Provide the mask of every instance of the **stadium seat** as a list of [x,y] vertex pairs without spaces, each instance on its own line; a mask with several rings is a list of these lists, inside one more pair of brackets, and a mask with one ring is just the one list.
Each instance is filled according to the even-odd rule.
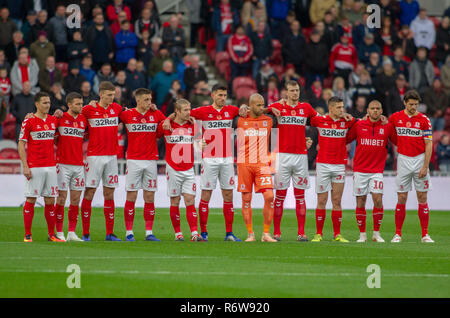
[[324,78],[323,83],[323,87],[326,88],[332,88],[333,78],[334,77],[331,76]]
[[280,41],[275,39],[273,41],[272,39],[273,51],[271,58],[270,56],[269,62],[272,64],[282,64],[283,60],[282,55],[282,46]]
[[233,90],[235,97],[238,100],[242,98],[248,99],[252,94],[257,93],[257,92],[256,88],[240,87],[236,88],[238,89]]
[[311,27],[309,28],[303,28],[301,29],[302,33],[304,36],[307,43],[309,42],[310,35],[312,32],[314,28],[315,27]]
[[[250,77],[237,77],[233,80],[232,87],[233,92],[236,92],[237,90],[242,88],[252,90],[256,90],[256,84],[254,80]],[[250,93],[249,97],[251,95]]]
[[20,159],[19,154],[17,150],[18,149],[7,148],[0,150],[0,159]]
[[230,58],[228,52],[224,51],[220,52],[217,52],[215,56],[215,65],[217,66],[225,61],[227,61],[229,64]]
[[6,116],[5,120],[2,125],[3,127],[2,131],[3,139],[16,140],[16,120],[14,116],[10,113],[9,112]]
[[56,68],[58,68],[62,73],[62,74],[64,77],[68,75],[68,63],[63,62],[59,62],[55,64]]
[[6,140],[0,140],[0,151],[2,151],[4,149],[17,149],[17,143],[15,141],[11,140],[10,140],[4,139]]
[[439,25],[440,25],[441,21],[439,17],[431,16],[429,16],[429,19],[434,23],[435,29],[438,29]]
[[277,74],[278,78],[281,78],[285,70],[284,71],[284,67],[280,64],[271,64],[271,66],[275,73]]
[[211,60],[214,61],[215,61],[216,49],[216,40],[214,37],[213,39],[209,39],[206,44],[206,47],[207,55],[210,56]]

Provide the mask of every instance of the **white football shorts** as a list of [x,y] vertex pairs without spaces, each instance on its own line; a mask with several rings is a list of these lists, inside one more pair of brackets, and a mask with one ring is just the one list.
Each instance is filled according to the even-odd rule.
[[32,176],[28,181],[26,178],[24,193],[25,197],[58,197],[58,186],[56,166],[51,167],[40,167],[30,168]]
[[182,194],[187,194],[196,195],[196,186],[195,179],[194,168],[189,169],[184,171],[177,171],[173,169],[170,165],[166,164],[167,189],[167,195],[170,197],[176,197]]
[[353,192],[354,196],[364,196],[370,193],[376,193],[383,194],[383,186],[384,188],[383,179],[383,173],[366,173],[354,172],[353,179]]
[[100,184],[102,180],[103,186],[111,188],[118,188],[118,167],[117,156],[88,156],[86,161],[86,187],[97,188]]
[[408,192],[412,190],[412,179],[414,182],[414,186],[416,191],[423,192],[427,192],[432,188],[430,175],[428,171],[427,175],[423,178],[419,178],[418,174],[424,162],[425,156],[424,154],[414,157],[410,157],[398,154],[397,163],[397,174],[396,178],[397,192]]
[[205,158],[202,160],[201,171],[201,186],[202,190],[214,190],[216,187],[218,178],[220,184],[220,188],[226,190],[230,190],[234,189],[235,184],[234,173],[234,169],[233,158]]
[[157,164],[155,160],[127,160],[126,181],[126,191],[137,191],[141,189],[154,192],[157,190]]
[[293,186],[298,189],[309,189],[310,187],[308,168],[308,159],[306,154],[302,154],[278,153],[276,161],[276,170],[274,178],[275,184],[275,189],[280,190],[284,190],[289,188],[291,177],[293,182]]
[[85,167],[76,165],[57,164],[56,167],[57,173],[58,187],[60,191],[69,191],[67,190],[83,191],[85,188]]
[[332,187],[331,188],[331,183],[345,183],[345,164],[332,164],[316,163],[316,193],[323,193],[331,191]]

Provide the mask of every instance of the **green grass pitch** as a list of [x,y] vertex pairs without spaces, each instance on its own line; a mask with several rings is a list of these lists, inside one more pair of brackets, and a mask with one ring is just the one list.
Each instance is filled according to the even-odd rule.
[[[393,211],[385,211],[381,233],[387,243],[354,243],[359,235],[353,211],[343,211],[342,233],[351,243],[331,242],[332,230],[330,211],[327,211],[324,241],[320,243],[304,243],[296,241],[297,228],[295,213],[291,210],[285,210],[282,222],[283,241],[278,243],[246,243],[224,242],[224,223],[221,210],[211,209],[209,219],[209,242],[175,242],[168,209],[157,209],[154,232],[163,242],[144,242],[144,224],[141,209],[137,209],[134,230],[138,242],[104,242],[104,217],[101,209],[93,209],[91,229],[93,242],[67,243],[46,242],[46,225],[42,208],[36,209],[33,225],[33,243],[27,244],[22,242],[24,232],[21,208],[0,208],[0,297],[195,297],[292,297],[296,298],[313,297],[450,297],[450,211],[430,211],[430,233],[436,244],[420,244],[420,229],[417,211],[408,211],[403,230],[403,242],[395,245],[389,242],[395,231]],[[65,271],[69,264],[78,264],[81,270],[81,288],[69,289],[65,283],[70,274]],[[381,270],[381,288],[368,288],[366,282],[369,274],[366,270],[369,264],[378,264]],[[240,210],[236,209],[234,231],[238,237],[245,239],[246,231]],[[125,235],[123,216],[123,209],[117,208],[116,213],[115,233],[123,239]],[[260,239],[262,228],[262,210],[253,210],[255,235]],[[315,231],[314,211],[308,210],[306,228],[307,234],[311,239]],[[181,211],[182,229],[186,239],[190,237],[184,207]],[[367,225],[369,238],[371,238],[372,216],[368,210]],[[76,232],[81,236],[81,219]],[[67,218],[63,227],[67,231]]]

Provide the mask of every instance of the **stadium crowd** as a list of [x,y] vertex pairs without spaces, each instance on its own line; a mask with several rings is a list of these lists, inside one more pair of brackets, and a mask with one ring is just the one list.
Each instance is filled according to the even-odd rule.
[[[190,12],[174,14],[163,24],[154,0],[37,0],[1,0],[0,5],[0,124],[0,138],[16,140],[25,115],[34,111],[33,95],[39,91],[49,92],[51,99],[51,114],[57,109],[66,110],[65,97],[70,92],[81,93],[85,104],[98,97],[99,82],[112,81],[116,88],[115,101],[130,108],[136,105],[133,95],[135,89],[144,87],[152,90],[154,103],[166,115],[173,113],[174,101],[181,97],[189,99],[194,107],[211,104],[208,77],[197,56],[187,54],[187,46],[205,49],[213,64],[228,83],[229,92],[238,106],[245,103],[252,92],[260,92],[268,104],[286,97],[285,82],[295,80],[301,84],[301,99],[307,101],[321,114],[328,112],[327,102],[333,95],[344,99],[347,112],[357,118],[365,117],[367,104],[374,99],[381,101],[386,116],[403,109],[403,96],[410,87],[421,93],[420,111],[429,117],[433,126],[435,149],[431,169],[450,171],[450,80],[449,33],[450,7],[439,17],[432,17],[414,0],[186,0]],[[66,7],[72,3],[81,5],[81,28],[67,28]],[[381,28],[368,28],[366,6],[374,2],[381,7]],[[119,159],[125,157],[126,139],[124,128],[118,137],[120,149]],[[316,146],[309,150],[310,170],[315,168]],[[189,14],[190,32],[188,36],[182,24],[183,14]],[[317,146],[317,130],[308,126],[308,134]],[[394,169],[393,148],[385,166],[389,170]],[[354,144],[349,150],[351,159],[354,152]]]

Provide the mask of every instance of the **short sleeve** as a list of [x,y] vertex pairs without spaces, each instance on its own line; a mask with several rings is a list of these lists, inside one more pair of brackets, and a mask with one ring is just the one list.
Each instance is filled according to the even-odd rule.
[[321,116],[313,116],[315,117],[311,117],[311,126],[316,127],[318,127],[319,123],[320,125],[320,120]]
[[347,134],[347,143],[349,143],[356,139],[357,135],[357,127],[358,125],[356,124],[352,126]]
[[127,121],[127,112],[125,111],[123,112],[121,112],[119,116],[120,121],[124,123],[128,122]]
[[432,132],[433,134],[431,123],[428,117],[424,116],[424,121],[423,119],[422,126],[423,136],[425,140],[432,140]]
[[191,109],[190,114],[193,117],[198,120],[203,120],[203,116],[201,115],[203,115],[202,108],[204,107],[197,107],[199,108]]
[[157,119],[158,123],[159,123],[166,120],[166,116],[159,110],[155,111],[157,112],[158,120]]
[[90,109],[89,105],[84,106],[82,109],[82,113],[81,111],[82,115],[84,115],[87,119],[89,116],[89,107]]
[[29,120],[30,119],[26,119],[22,124],[19,137],[19,140],[23,140],[23,141],[27,142],[29,138],[31,129],[31,124]]
[[162,120],[161,122],[159,122],[156,133],[156,137],[159,138],[163,137],[164,135],[164,131],[162,126],[163,124]]
[[394,115],[391,115],[388,120],[388,122],[394,126],[395,126],[395,120]]
[[307,114],[309,118],[312,118],[317,116],[318,114],[316,110],[309,104],[308,103],[307,110],[308,114]]

